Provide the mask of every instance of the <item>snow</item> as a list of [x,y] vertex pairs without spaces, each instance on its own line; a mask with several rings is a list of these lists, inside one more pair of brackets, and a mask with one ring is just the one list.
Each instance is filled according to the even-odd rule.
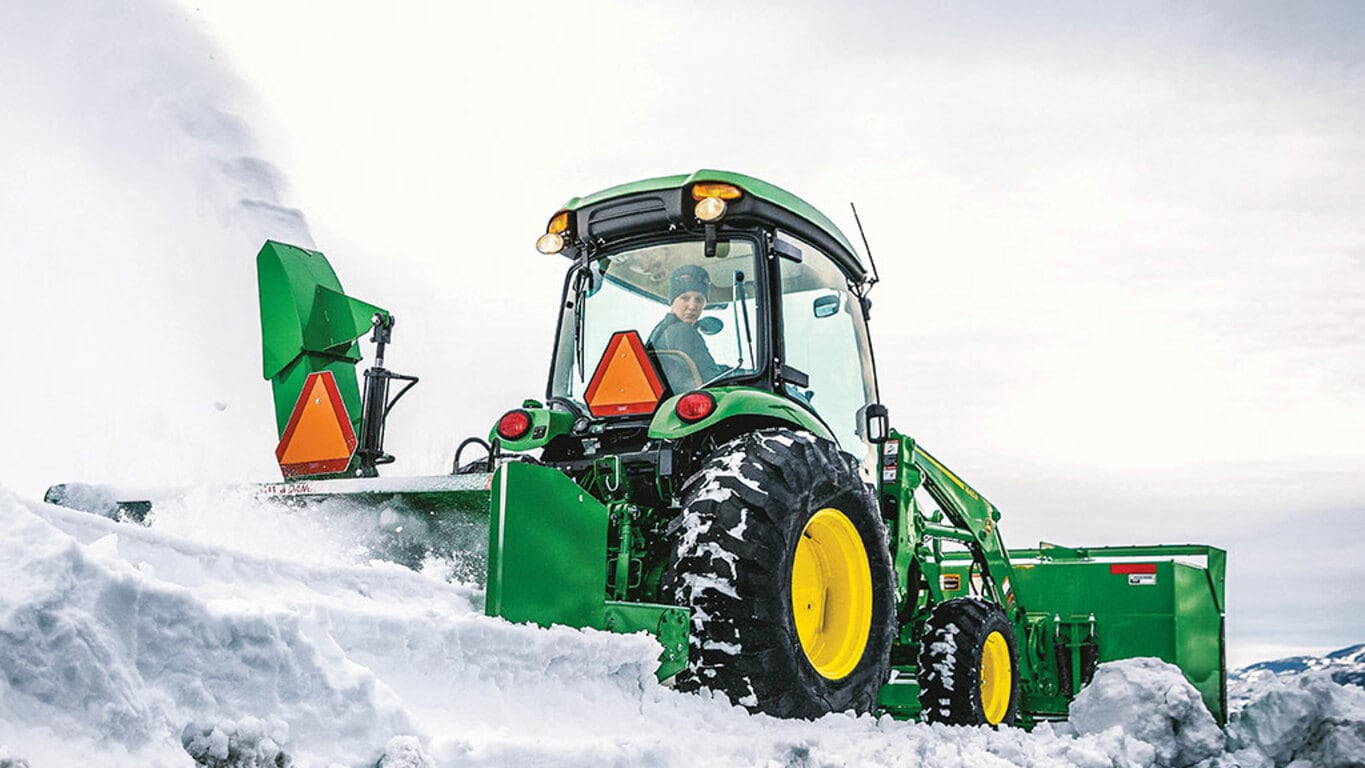
[[667,765],[1204,766],[1212,768],[1359,764],[1365,749],[1365,691],[1333,682],[1327,672],[1246,681],[1225,738],[1178,670],[1149,658],[1101,665],[1092,684],[1074,703],[1071,720],[1025,732],[912,724],[872,716],[830,715],[812,723],[753,715],[719,696],[681,694],[655,681],[658,647],[651,638],[563,628],[539,629],[485,617],[479,587],[446,581],[441,567],[420,572],[373,560],[342,533],[316,535],[329,521],[270,507],[243,496],[190,493],[180,505],[159,510],[150,528],[30,501],[0,489],[0,679],[0,765],[65,766],[164,766],[431,768],[460,765]]
[[949,625],[944,628],[941,640],[931,643],[929,647],[931,654],[939,659],[934,665],[942,682],[944,690],[951,691],[955,690],[952,659],[957,653],[956,635],[961,631],[956,625]]
[[711,459],[712,464],[705,468],[703,479],[705,485],[702,494],[714,494],[724,490],[725,494],[706,497],[716,501],[726,501],[729,497],[729,490],[721,488],[719,479],[725,477],[733,478],[750,489],[760,493],[765,493],[760,484],[743,473],[744,454],[737,452],[723,454],[718,454]]
[[1181,675],[1172,675],[1170,666],[1156,659],[1138,657],[1119,664],[1101,664],[1090,684],[1077,695],[1070,708],[1069,726],[1078,734],[1101,734],[1110,730],[1123,732],[1152,746],[1155,765],[1189,766],[1224,752],[1224,737],[1213,717],[1205,707],[1198,691]]
[[1230,720],[1228,728],[1228,747],[1242,768],[1265,768],[1290,765],[1340,766],[1365,764],[1365,690],[1356,685],[1338,685],[1326,671],[1311,671],[1303,674],[1262,678],[1252,692],[1242,692],[1250,700]]

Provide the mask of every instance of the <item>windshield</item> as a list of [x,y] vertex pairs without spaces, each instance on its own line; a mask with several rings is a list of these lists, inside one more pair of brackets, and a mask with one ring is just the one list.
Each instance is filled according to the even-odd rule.
[[585,393],[614,333],[636,331],[668,391],[677,394],[720,380],[747,377],[757,372],[756,356],[759,336],[754,243],[748,239],[719,240],[714,257],[706,257],[702,240],[661,243],[614,252],[575,269],[569,276],[551,380],[551,396],[564,397],[583,405]]

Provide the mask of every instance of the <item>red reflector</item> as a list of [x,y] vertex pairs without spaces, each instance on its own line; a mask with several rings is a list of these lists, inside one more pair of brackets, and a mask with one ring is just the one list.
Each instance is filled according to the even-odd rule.
[[516,440],[521,438],[529,431],[531,424],[530,414],[522,410],[513,410],[502,416],[498,423],[497,434],[505,440]]
[[711,414],[715,407],[715,400],[710,394],[703,392],[694,392],[682,396],[678,401],[675,407],[675,413],[685,422],[691,423],[702,420]]
[[1153,563],[1118,563],[1110,565],[1111,574],[1155,574],[1157,571],[1157,566]]

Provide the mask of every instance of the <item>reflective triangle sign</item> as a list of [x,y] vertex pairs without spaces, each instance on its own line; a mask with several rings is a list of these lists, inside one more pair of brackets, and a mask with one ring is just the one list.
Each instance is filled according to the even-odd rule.
[[305,381],[293,411],[276,450],[277,459],[285,479],[343,472],[349,465],[358,441],[332,372],[324,370],[310,374]]
[[663,393],[663,386],[656,371],[649,361],[638,331],[615,332],[608,344],[585,393],[585,400],[593,416],[652,413]]

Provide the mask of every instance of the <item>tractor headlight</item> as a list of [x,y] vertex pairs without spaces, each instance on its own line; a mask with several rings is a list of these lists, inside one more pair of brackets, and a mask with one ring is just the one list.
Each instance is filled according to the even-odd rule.
[[539,237],[536,243],[536,247],[539,252],[546,254],[552,254],[561,252],[566,244],[565,236],[568,232],[570,216],[569,211],[561,210],[549,222],[546,233]]
[[536,242],[536,247],[538,251],[544,254],[552,254],[559,253],[564,247],[564,237],[558,233],[548,232],[538,238]]
[[691,195],[696,202],[694,213],[698,220],[709,223],[719,220],[725,213],[727,209],[727,201],[740,198],[743,194],[739,188],[731,184],[712,182],[700,182],[692,186]]
[[724,214],[727,207],[725,201],[719,198],[709,197],[697,202],[694,210],[696,218],[704,222],[713,222],[721,218]]

